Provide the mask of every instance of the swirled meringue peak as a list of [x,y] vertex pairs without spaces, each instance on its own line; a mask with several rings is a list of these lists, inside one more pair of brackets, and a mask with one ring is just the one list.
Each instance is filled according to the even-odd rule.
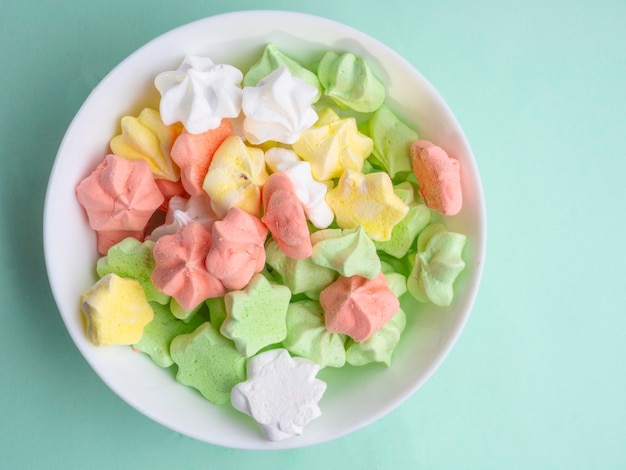
[[174,71],[163,72],[157,75],[154,82],[155,86],[161,95],[160,106],[160,112],[164,123],[168,125],[180,121],[188,132],[195,134],[201,133],[219,126],[223,118],[235,118],[241,113],[242,91],[240,85],[243,79],[243,73],[233,66],[225,64],[214,64],[212,60],[206,57],[194,56],[186,56],[180,66]]
[[301,79],[318,89],[318,93],[315,100],[316,101],[320,98],[323,90],[317,75],[303,66],[298,62],[285,54],[274,44],[267,44],[259,61],[253,65],[245,75],[243,81],[244,87],[249,86],[256,86],[260,80],[279,67],[287,67],[292,75]]
[[298,140],[302,131],[309,128],[317,121],[318,117],[312,106],[317,96],[318,91],[315,87],[292,75],[286,67],[279,67],[258,82],[255,87],[243,87],[242,109],[245,115],[243,126],[246,136],[250,143],[257,144],[272,141],[288,144],[292,144]]
[[466,235],[448,231],[443,224],[437,223],[428,226],[419,234],[417,241],[417,253],[412,271],[407,281],[407,286],[411,295],[420,302],[430,302],[439,306],[449,306],[452,302],[454,293],[453,288],[454,281],[465,267],[465,263],[462,258],[462,253],[467,239]]
[[327,228],[332,222],[334,218],[334,213],[326,201],[325,197],[329,186],[314,179],[312,173],[311,163],[300,160],[295,152],[291,150],[278,147],[268,149],[265,153],[265,157],[267,165],[274,172],[280,171],[285,173],[290,179],[294,186],[296,195],[303,205],[307,216],[311,223],[318,228]]

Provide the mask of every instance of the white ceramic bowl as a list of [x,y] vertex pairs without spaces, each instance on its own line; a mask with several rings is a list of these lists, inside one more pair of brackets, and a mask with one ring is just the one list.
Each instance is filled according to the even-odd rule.
[[[383,44],[361,32],[333,21],[304,14],[276,11],[247,11],[214,16],[175,29],[153,40],[128,57],[103,79],[86,100],[69,127],[57,154],[46,195],[44,221],[44,247],[49,280],[59,311],[74,342],[93,369],[110,388],[134,408],[161,424],[190,437],[222,446],[253,449],[273,449],[306,446],[334,439],[360,428],[383,416],[416,391],[439,366],[457,339],[470,313],[481,277],[486,235],[484,200],[478,172],[471,149],[455,117],[437,92],[413,66]],[[323,415],[310,423],[301,437],[275,443],[267,442],[251,419],[228,406],[215,406],[204,399],[195,390],[175,382],[172,371],[160,369],[146,355],[133,353],[130,347],[95,347],[87,340],[78,298],[95,280],[95,236],[88,226],[85,215],[75,198],[75,185],[95,168],[107,152],[109,139],[119,132],[119,119],[126,114],[135,115],[145,106],[158,107],[159,96],[153,86],[153,79],[159,72],[175,69],[186,54],[202,55],[246,69],[257,60],[266,43],[274,43],[284,52],[306,65],[313,65],[325,50],[350,51],[365,58],[375,73],[387,85],[387,104],[424,138],[434,141],[461,161],[464,206],[460,214],[445,221],[449,229],[465,233],[469,239],[464,254],[467,265],[456,284],[456,298],[452,306],[444,309],[403,300],[408,322],[391,367],[375,364],[359,368],[324,369],[320,375],[329,385],[320,405]]]

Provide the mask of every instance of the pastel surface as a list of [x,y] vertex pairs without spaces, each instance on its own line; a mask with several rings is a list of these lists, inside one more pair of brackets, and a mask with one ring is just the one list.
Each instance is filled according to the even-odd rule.
[[180,383],[195,388],[208,400],[216,404],[223,404],[229,401],[232,388],[246,378],[245,365],[245,359],[237,350],[232,342],[221,335],[209,322],[205,322],[197,328],[194,332],[177,336],[171,341],[170,352],[173,361],[179,366],[176,378]]
[[152,309],[145,296],[142,286],[134,279],[122,278],[113,273],[106,275],[98,281],[87,291],[81,296],[81,309],[87,321],[87,333],[91,342],[96,345],[128,345],[136,343],[141,339],[144,327],[153,319],[154,315]]

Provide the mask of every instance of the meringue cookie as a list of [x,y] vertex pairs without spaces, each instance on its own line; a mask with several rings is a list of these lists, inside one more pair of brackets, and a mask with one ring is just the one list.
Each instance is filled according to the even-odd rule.
[[244,380],[246,376],[245,365],[246,360],[236,349],[232,341],[225,338],[208,322],[204,322],[194,332],[177,336],[171,341],[170,352],[173,361],[177,364],[178,368],[176,379],[179,383],[196,388],[210,402],[220,405],[228,402],[232,390],[234,386]]
[[443,224],[437,223],[428,226],[419,234],[417,241],[417,252],[413,269],[407,281],[408,290],[414,298],[421,302],[430,302],[439,306],[447,306],[451,304],[454,296],[453,283],[465,267],[465,263],[462,258],[462,253],[467,239],[466,235],[448,231]]
[[217,127],[198,134],[192,134],[185,130],[181,134],[174,143],[171,150],[171,155],[172,159],[178,166],[180,170],[182,185],[189,195],[196,196],[204,193],[203,184],[214,154],[226,138],[233,134],[233,128],[229,119],[222,119],[221,124]]
[[187,322],[180,320],[172,314],[169,306],[151,302],[150,305],[154,313],[154,319],[144,327],[142,336],[140,341],[132,345],[135,350],[140,351],[148,355],[154,363],[161,367],[166,368],[174,364],[173,360],[170,353],[170,345],[172,340],[177,336],[190,333],[197,329],[205,321],[203,317],[199,315]]
[[151,274],[155,267],[155,263],[152,251],[154,246],[154,242],[150,241],[141,242],[135,238],[129,237],[109,248],[106,255],[98,260],[96,266],[96,270],[99,277],[103,277],[110,273],[114,273],[121,277],[133,279],[137,280],[143,288],[148,302],[154,302],[165,305],[169,302],[169,296],[157,290],[153,284],[151,278]]
[[206,267],[211,274],[222,281],[225,287],[229,289],[242,289],[248,284],[254,274],[260,272],[265,264],[265,253],[263,249],[268,230],[259,219],[238,208],[231,208],[223,219],[214,223],[212,229],[212,246],[206,257]]
[[289,177],[293,184],[295,189],[295,193],[303,205],[308,219],[315,227],[320,229],[328,227],[332,222],[334,218],[334,214],[326,201],[325,197],[329,187],[325,184],[315,180],[312,175],[311,165],[307,162],[300,160],[295,152],[291,150],[278,147],[267,149],[265,153],[266,162],[273,172],[283,172]]
[[300,138],[293,145],[293,150],[304,160],[310,162],[313,176],[317,181],[324,181],[339,177],[347,169],[361,171],[365,160],[373,150],[373,140],[358,131],[355,117],[340,118],[331,108],[326,108],[320,112],[318,121],[310,128],[302,132]]
[[430,221],[431,216],[430,211],[426,205],[416,202],[414,195],[414,189],[410,182],[406,181],[399,184],[394,187],[394,193],[408,205],[409,210],[406,216],[393,227],[390,240],[384,241],[374,241],[377,249],[397,258],[401,258],[405,256],[408,251],[412,247],[417,236],[423,228],[427,226]]
[[227,315],[220,328],[222,335],[229,339],[233,340],[238,351],[245,357],[252,356],[262,349],[273,344],[279,343],[286,337],[286,316],[291,296],[289,289],[285,286],[270,282],[261,274],[255,274],[243,290],[228,292],[224,297],[225,307]]
[[458,160],[450,157],[442,148],[428,141],[421,140],[413,143],[411,147],[412,167],[420,187],[419,193],[428,207],[448,216],[455,215],[461,210],[463,201],[460,177],[460,165]]
[[262,195],[264,214],[261,220],[267,227],[283,252],[291,258],[300,259],[308,258],[312,254],[312,249],[309,231],[303,206],[296,194],[294,186],[289,177],[280,171],[271,175],[263,187]]
[[286,67],[279,67],[261,80],[255,87],[244,87],[243,92],[242,107],[245,117],[243,124],[245,134],[250,143],[259,144],[269,141],[274,141],[286,144],[292,144],[298,140],[301,132],[314,124],[318,117],[312,106],[318,92],[316,88],[293,76]]
[[164,198],[156,184],[148,163],[144,160],[128,160],[109,153],[99,166],[86,178],[79,183],[76,188],[76,195],[79,202],[86,210],[91,228],[97,231],[143,231],[154,212],[159,208]]
[[182,126],[174,124],[168,126],[164,124],[158,112],[149,108],[144,108],[138,117],[126,116],[121,119],[121,126],[122,134],[113,137],[110,142],[111,151],[117,156],[131,160],[143,159],[148,162],[155,178],[176,181],[180,178],[179,169],[171,158],[171,149],[174,142],[182,130]]
[[144,327],[153,319],[154,314],[145,296],[143,288],[136,280],[123,278],[113,273],[104,276],[81,296],[81,308],[87,321],[87,333],[91,342],[96,345],[128,345],[136,343],[141,339]]
[[372,173],[365,175],[348,169],[340,178],[337,186],[327,193],[326,199],[335,214],[337,225],[342,228],[354,228],[361,225],[372,240],[383,241],[390,239],[394,226],[404,218],[409,210],[409,206],[395,194],[392,182],[388,174],[381,172]]
[[290,356],[286,349],[279,348],[260,353],[249,360],[247,366],[247,380],[236,385],[231,391],[231,403],[238,410],[250,416],[256,420],[266,438],[271,441],[277,441],[302,435],[304,426],[322,414],[318,404],[326,389],[326,383],[316,378],[319,369],[319,365],[307,359]]
[[164,123],[169,125],[181,121],[188,132],[198,134],[218,127],[223,118],[234,118],[238,116],[241,110],[242,90],[240,86],[243,76],[242,72],[232,66],[224,64],[214,64],[210,58],[195,56],[187,56],[175,71],[169,71],[158,74],[154,81],[155,86],[161,95],[160,106],[160,112]]
[[346,350],[344,345],[347,340],[346,336],[329,332],[325,327],[322,307],[318,302],[311,300],[303,300],[290,304],[286,317],[287,335],[283,341],[283,345],[291,354],[309,359],[319,364],[320,368],[331,367],[342,367],[346,361]]
[[276,45],[272,44],[267,44],[259,61],[253,65],[245,75],[243,79],[243,83],[244,87],[257,85],[259,81],[268,75],[274,70],[280,67],[286,67],[292,75],[315,87],[318,91],[315,101],[318,101],[322,93],[322,87],[316,74],[307,69],[298,62],[288,56],[278,49]]
[[156,241],[164,235],[172,235],[176,233],[183,227],[195,221],[199,223],[206,229],[210,231],[214,222],[217,218],[216,214],[213,212],[210,199],[205,192],[198,196],[193,196],[188,199],[178,196],[173,196],[170,200],[164,223],[153,230],[149,236],[149,239]]
[[323,307],[326,327],[328,331],[347,335],[357,342],[365,341],[375,333],[393,316],[397,313],[400,307],[399,300],[390,289],[382,271],[375,279],[369,279],[359,276],[346,277],[341,276],[320,293],[320,303]]
[[368,134],[373,139],[374,145],[371,159],[376,163],[393,178],[398,174],[408,173],[412,171],[411,162],[411,144],[418,139],[418,134],[398,118],[386,105],[382,105],[372,116],[368,123]]
[[234,135],[227,138],[217,150],[214,155],[203,184],[204,189],[211,199],[213,209],[219,217],[223,217],[231,207],[238,207],[253,215],[259,216],[261,204],[261,186],[266,182],[268,175],[266,170],[263,150],[247,146],[240,137]]
[[273,275],[278,277],[283,284],[287,286],[294,295],[304,293],[310,298],[317,299],[320,291],[334,281],[338,276],[337,272],[332,269],[316,264],[311,258],[299,259],[290,258],[281,250],[275,240],[271,239],[265,244],[266,262],[274,270]]
[[339,106],[351,108],[356,111],[366,113],[375,111],[383,104],[386,92],[384,86],[373,73],[364,59],[348,52],[340,55],[332,51],[328,51],[322,58],[318,66],[317,72],[326,94],[332,98]]
[[205,266],[205,259],[211,247],[211,234],[199,222],[193,222],[183,227],[177,234],[163,236],[155,243],[153,251],[155,262],[155,268],[151,276],[153,282],[156,288],[162,292],[173,297],[187,311],[192,310],[209,297],[218,297],[224,295],[225,289],[221,282],[214,276],[208,272]]
[[355,366],[360,366],[375,362],[381,362],[385,364],[389,367],[391,365],[392,357],[394,351],[406,326],[406,313],[400,308],[397,313],[388,320],[379,330],[366,340],[361,342],[349,341],[346,346],[346,362]]
[[366,234],[363,227],[359,226],[353,229],[327,229],[318,231],[311,234],[311,241],[313,245],[311,260],[320,266],[332,269],[347,277],[358,275],[368,278],[375,278],[381,270],[381,264],[374,243]]

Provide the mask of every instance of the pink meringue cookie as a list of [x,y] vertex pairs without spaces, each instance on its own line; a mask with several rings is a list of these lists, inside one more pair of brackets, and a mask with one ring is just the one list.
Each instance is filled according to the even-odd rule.
[[242,289],[247,285],[254,274],[260,272],[265,264],[265,256],[264,245],[268,230],[264,224],[256,217],[237,207],[232,207],[223,219],[214,223],[212,229],[212,246],[206,258],[206,267],[209,273],[221,280],[227,289],[236,290]]
[[384,274],[380,273],[375,279],[368,279],[357,275],[349,277],[340,276],[337,280],[321,291],[319,300],[324,310],[325,323],[328,331],[332,333],[346,334],[358,342],[365,341],[375,333],[392,317],[397,313],[400,307],[399,300],[390,289]]
[[312,255],[312,248],[309,231],[303,206],[296,194],[292,181],[285,173],[279,172],[271,174],[263,187],[262,195],[264,214],[261,220],[267,227],[283,253],[289,257],[296,259],[305,259]]
[[313,178],[311,166],[309,162],[302,161],[293,150],[277,147],[268,149],[265,153],[266,164],[275,172],[282,171],[291,179],[297,196],[302,203],[307,217],[314,226],[321,229],[326,228],[331,224],[334,218],[334,214],[326,200],[326,196],[328,189],[327,184],[318,181]]
[[164,197],[156,184],[149,165],[145,160],[128,160],[109,153],[93,173],[79,183],[76,188],[76,195],[79,202],[86,210],[91,228],[97,231],[143,231],[154,213],[164,201]]
[[208,298],[219,297],[225,295],[225,288],[219,280],[207,271],[205,264],[206,256],[211,247],[211,234],[199,222],[192,222],[173,235],[167,235],[160,238],[155,244],[153,250],[155,265],[151,278],[155,286],[159,291],[171,296],[186,310],[192,310]]
[[460,166],[459,161],[451,157],[440,147],[428,141],[420,140],[414,142],[411,147],[412,168],[420,187],[419,193],[428,207],[445,215],[455,215],[462,209],[462,191],[460,179]]
[[175,141],[171,150],[171,154],[172,160],[180,167],[182,185],[191,196],[195,196],[206,193],[202,186],[212,160],[214,153],[226,138],[233,134],[233,127],[229,119],[222,119],[221,124],[217,127],[198,134],[192,134],[185,129]]

